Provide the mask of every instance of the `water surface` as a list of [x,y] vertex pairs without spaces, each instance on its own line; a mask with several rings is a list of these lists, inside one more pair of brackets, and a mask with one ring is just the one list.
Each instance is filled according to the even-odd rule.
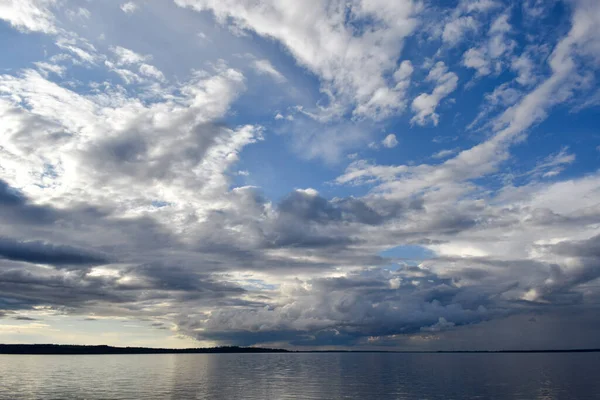
[[0,399],[262,399],[540,399],[600,399],[600,353],[487,354],[309,353],[299,354],[188,354],[130,355],[0,355]]

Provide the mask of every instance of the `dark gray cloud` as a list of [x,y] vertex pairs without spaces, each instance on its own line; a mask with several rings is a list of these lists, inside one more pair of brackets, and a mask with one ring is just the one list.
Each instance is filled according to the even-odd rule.
[[6,182],[0,180],[0,203],[4,206],[10,206],[22,205],[26,202],[21,195],[14,189],[9,186]]
[[551,251],[557,254],[570,256],[590,258],[593,259],[600,259],[600,235],[598,235],[586,240],[576,241],[564,241],[552,246]]
[[[549,305],[584,305],[585,299],[578,286],[599,276],[594,268],[596,238],[578,242],[566,242],[540,247],[545,251],[582,260],[580,269],[565,270],[561,265],[532,260],[485,257],[438,257],[418,265],[397,265],[393,269],[381,268],[392,261],[373,254],[372,242],[411,242],[426,245],[444,245],[457,235],[481,230],[482,217],[465,209],[451,217],[443,213],[427,213],[427,203],[421,202],[413,207],[402,202],[366,201],[352,198],[328,200],[312,193],[293,191],[269,214],[267,201],[256,191],[249,191],[236,199],[232,209],[210,212],[207,219],[197,222],[199,235],[186,242],[174,239],[151,218],[117,219],[105,210],[102,218],[93,219],[94,211],[65,213],[47,208],[49,215],[58,215],[73,230],[62,234],[75,242],[79,231],[93,227],[96,233],[91,247],[56,245],[46,241],[3,239],[0,243],[0,253],[6,259],[26,265],[7,264],[0,274],[0,290],[11,305],[2,309],[29,309],[37,305],[48,305],[74,313],[94,313],[98,315],[180,316],[172,320],[180,334],[227,344],[243,345],[286,343],[292,346],[368,346],[371,340],[381,346],[403,343],[397,336],[440,335],[484,322],[534,312],[551,312]],[[282,298],[277,285],[258,290],[227,281],[231,271],[265,271],[273,275],[289,276],[290,271],[334,271],[341,263],[361,266],[362,270],[335,277],[316,277],[293,286],[292,294]],[[114,269],[115,274],[93,275],[86,269],[63,269],[69,265],[91,266],[100,264]],[[9,190],[5,195],[5,201],[27,211],[27,199]],[[406,229],[401,223],[390,229],[384,226],[408,219],[419,221]],[[506,219],[489,217],[486,225],[506,226]],[[31,266],[27,263],[40,263],[57,267],[49,271]],[[371,237],[364,235],[363,227],[383,230],[383,236],[374,230]],[[226,228],[242,225],[246,230],[243,236]],[[286,258],[276,257],[269,251],[286,252]],[[533,290],[537,296],[526,301],[524,296]],[[113,235],[129,239],[123,243],[113,240]],[[166,308],[148,305],[166,303],[174,304]],[[301,259],[308,254],[315,260]]]
[[[397,336],[440,335],[484,322],[534,312],[551,312],[549,305],[585,305],[585,297],[577,287],[598,277],[595,248],[597,239],[541,246],[544,251],[581,260],[580,267],[568,270],[559,265],[534,260],[485,257],[438,257],[417,265],[396,264],[394,269],[383,268],[390,260],[373,254],[372,241],[394,243],[398,240],[426,245],[444,245],[460,234],[480,231],[482,217],[465,209],[451,217],[438,213],[427,213],[427,203],[420,202],[414,207],[402,202],[366,201],[352,198],[328,200],[312,193],[293,191],[269,214],[267,201],[254,189],[235,199],[236,208],[208,213],[208,218],[197,223],[199,235],[186,242],[174,239],[150,217],[114,219],[108,210],[100,212],[81,205],[71,213],[47,208],[48,215],[60,216],[70,229],[62,232],[64,238],[91,246],[57,245],[44,240],[0,240],[0,252],[7,261],[0,274],[0,291],[10,302],[0,308],[7,310],[26,310],[38,305],[47,305],[73,313],[162,317],[167,313],[180,316],[172,320],[181,334],[228,344],[287,343],[293,346],[366,346],[369,338],[381,345],[398,345]],[[297,284],[290,282],[293,294],[282,298],[278,285],[258,290],[227,281],[231,271],[264,271],[274,275],[289,276],[291,271],[334,271],[340,264],[360,265],[362,270],[335,277],[316,277]],[[5,202],[26,212],[29,201],[12,189],[4,191]],[[101,264],[115,272],[107,275],[94,275],[89,268],[75,269],[63,266],[92,266]],[[91,226],[96,233],[91,242],[76,235]],[[486,226],[506,226],[506,219],[489,217]],[[385,224],[415,220],[419,223],[406,229],[400,223],[390,230]],[[226,228],[240,225],[248,229],[243,236]],[[374,230],[371,237],[364,235],[363,227],[383,230],[383,236]],[[39,263],[56,267],[50,271],[30,264]],[[166,303],[174,304],[166,308],[148,305]],[[270,253],[286,251],[284,259]],[[536,295],[528,300],[523,300],[533,289]],[[114,238],[128,238],[123,244]],[[43,230],[30,230],[42,236]],[[301,259],[308,254],[315,260]]]
[[341,210],[335,207],[326,199],[316,194],[310,194],[299,190],[291,192],[287,197],[283,199],[279,205],[279,210],[283,213],[290,214],[301,220],[320,222],[337,221],[341,220],[342,216]]
[[0,257],[11,260],[59,266],[95,265],[109,263],[109,258],[100,253],[65,245],[60,245],[39,241],[22,241],[6,238],[0,238]]
[[[376,270],[339,278],[320,278],[310,281],[310,291],[299,291],[291,302],[279,306],[264,308],[246,307],[242,309],[224,309],[213,312],[206,323],[190,325],[185,320],[177,323],[184,333],[202,326],[203,332],[194,334],[198,337],[235,344],[265,343],[273,341],[286,341],[297,346],[357,345],[369,337],[414,334],[435,325],[438,330],[458,326],[473,324],[513,312],[504,308],[507,304],[492,300],[496,293],[474,288],[456,286],[451,280],[439,278],[432,274],[415,277],[409,267],[409,271],[400,270],[395,273]],[[444,327],[439,328],[440,317],[449,322]],[[469,291],[477,294],[468,296]]]
[[[597,236],[583,241],[564,241],[551,245],[537,245],[540,252],[578,260],[575,267],[566,268],[560,260],[554,263],[534,259],[485,256],[439,256],[416,265],[376,255],[378,250],[405,244],[428,246],[445,246],[464,235],[474,242],[486,229],[512,229],[522,223],[517,212],[465,206],[451,214],[426,199],[391,200],[380,197],[326,199],[314,192],[295,190],[274,206],[254,188],[241,189],[228,195],[229,208],[210,210],[204,218],[195,218],[188,237],[173,235],[171,230],[150,215],[120,218],[111,207],[98,208],[79,203],[67,210],[36,205],[5,183],[0,192],[0,201],[11,213],[0,214],[0,218],[15,227],[19,239],[7,236],[0,240],[0,254],[3,258],[0,270],[0,309],[18,311],[42,305],[73,314],[107,316],[166,317],[182,335],[237,345],[281,343],[293,346],[387,346],[410,345],[400,337],[435,335],[442,337],[482,323],[534,313],[552,314],[556,307],[576,306],[586,309],[590,298],[580,287],[598,278]],[[255,287],[232,276],[240,271],[266,273],[281,280],[277,283],[261,282]],[[334,277],[322,276],[337,270],[340,266],[359,267]],[[110,272],[97,274],[93,267],[101,265]],[[292,281],[293,274],[305,274],[300,282]],[[539,217],[526,223],[540,226]],[[161,322],[155,329],[169,329]]]
[[[100,182],[108,182],[116,176],[134,178],[138,182],[146,182],[150,185],[159,181],[180,180],[201,162],[205,157],[208,150],[214,145],[217,138],[228,133],[229,129],[226,125],[216,122],[195,124],[193,130],[170,133],[169,141],[163,141],[160,137],[168,133],[163,129],[152,128],[150,132],[135,128],[121,133],[117,136],[107,137],[97,142],[82,155],[85,159],[89,174]],[[188,115],[180,124],[193,123],[193,115]],[[199,189],[205,182],[197,179],[196,185]],[[144,125],[149,123],[141,118],[139,124]]]
[[13,317],[14,320],[25,321],[35,321],[39,319],[35,318],[24,316],[17,316]]
[[58,213],[50,207],[39,206],[31,204],[26,197],[22,195],[19,191],[11,187],[4,181],[0,179],[0,216],[5,223],[22,224],[49,224],[57,219]]

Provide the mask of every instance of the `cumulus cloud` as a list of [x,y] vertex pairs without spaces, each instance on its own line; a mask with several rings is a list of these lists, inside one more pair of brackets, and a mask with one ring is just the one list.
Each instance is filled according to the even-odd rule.
[[463,55],[463,66],[476,70],[477,76],[484,76],[493,73],[500,73],[504,67],[504,60],[512,51],[515,46],[515,42],[508,35],[513,30],[509,22],[509,14],[505,13],[499,16],[493,21],[489,30],[487,43],[481,46],[472,48],[466,51]]
[[383,139],[382,144],[384,146],[387,148],[393,148],[397,146],[398,145],[398,141],[395,134],[389,134]]
[[442,40],[452,45],[457,44],[467,32],[472,31],[477,31],[478,25],[473,17],[469,16],[463,16],[465,17],[460,17],[452,21],[445,25],[442,35]]

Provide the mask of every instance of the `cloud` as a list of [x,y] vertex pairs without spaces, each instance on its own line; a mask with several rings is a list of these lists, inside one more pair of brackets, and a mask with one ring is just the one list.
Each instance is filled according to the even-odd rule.
[[463,55],[463,66],[477,70],[477,76],[484,76],[493,73],[500,73],[504,67],[504,58],[508,57],[512,52],[516,44],[513,40],[508,37],[512,30],[509,20],[509,13],[504,13],[497,17],[491,24],[488,34],[488,41],[483,45],[467,50]]
[[66,70],[66,67],[60,65],[48,63],[46,62],[36,62],[35,64],[43,74],[47,77],[49,73],[53,73],[59,76],[63,76]]
[[410,60],[405,60],[400,63],[400,65],[398,68],[394,73],[393,77],[398,83],[406,81],[409,79],[414,71],[414,69]]
[[433,66],[425,80],[436,84],[431,94],[426,93],[422,93],[413,100],[412,105],[412,110],[416,113],[410,121],[419,125],[425,125],[429,120],[436,126],[439,121],[439,115],[435,112],[440,102],[457,88],[458,77],[454,72],[449,72],[444,62],[440,61]]
[[460,150],[456,148],[457,149],[451,149],[441,150],[433,154],[432,157],[436,159],[440,159],[445,158],[451,156],[455,154]]
[[277,71],[269,61],[265,59],[255,60],[252,64],[254,69],[260,74],[265,74],[271,76],[275,81],[280,82],[285,82],[286,78],[278,71]]
[[5,0],[0,3],[0,18],[8,22],[14,27],[25,32],[39,32],[47,34],[53,34],[58,32],[55,22],[55,18],[51,10],[57,1],[54,0]]
[[79,7],[76,11],[74,10],[67,10],[66,14],[69,19],[73,21],[78,19],[81,20],[88,20],[91,18],[91,14],[89,10],[85,8],[81,7]]
[[137,4],[133,2],[126,2],[128,3],[123,3],[120,8],[121,8],[122,11],[127,14],[131,14],[133,13],[139,8]]
[[150,57],[139,54],[129,49],[118,46],[111,49],[115,55],[117,60],[116,61],[117,65],[121,66],[125,65],[136,64],[140,64],[148,60]]
[[381,144],[387,148],[393,148],[397,146],[398,145],[398,141],[395,134],[390,134],[385,137]]
[[[192,191],[226,184],[226,179],[218,177],[218,169],[234,162],[237,149],[260,138],[259,129],[249,126],[230,129],[209,123],[227,111],[229,101],[243,88],[243,75],[231,69],[226,69],[207,79],[196,78],[179,89],[184,97],[176,102],[169,100],[145,106],[135,100],[115,94],[115,104],[106,106],[103,97],[84,97],[46,80],[34,71],[27,71],[23,78],[1,77],[7,88],[30,101],[31,109],[27,112],[5,103],[4,115],[12,115],[8,121],[14,121],[14,125],[5,125],[11,134],[5,136],[4,143],[9,152],[4,154],[7,168],[19,159],[20,167],[35,170],[50,168],[54,173],[40,175],[34,173],[30,182],[20,181],[18,186],[34,191],[37,184],[54,187],[66,200],[78,190],[79,185],[88,185],[92,181],[105,190],[87,196],[100,196],[111,202],[116,200],[114,194],[119,193],[120,199],[129,198],[125,204],[136,207],[136,203],[158,198],[168,202],[185,202],[186,192],[190,193],[188,200],[192,201]],[[22,151],[32,148],[37,133],[44,139],[46,147],[38,147],[29,156]],[[41,128],[38,133],[26,129],[28,121],[38,120]],[[144,135],[137,127],[129,125],[135,122],[144,124]],[[147,182],[162,182],[165,186],[148,186]],[[169,134],[170,143],[162,142],[161,137]],[[81,143],[75,151],[71,145],[75,143]],[[72,133],[61,136],[59,130]],[[199,179],[200,174],[207,174],[205,179]],[[111,123],[101,123],[106,117]],[[10,174],[8,169],[5,173],[8,179]],[[115,173],[121,179],[115,180]]]
[[71,60],[75,63],[86,64],[93,65],[106,58],[96,52],[96,48],[87,40],[76,37],[67,35],[58,37],[56,44],[58,47],[71,53],[78,58]]
[[37,319],[25,316],[16,316],[12,318],[20,321],[36,321]]
[[441,317],[440,317],[438,321],[434,324],[430,326],[426,327],[422,327],[419,329],[423,332],[439,332],[439,331],[451,328],[455,326],[455,324],[451,322],[448,322],[445,318]]
[[[530,35],[512,11],[491,0],[461,1],[452,9],[425,7],[416,2],[355,1],[349,4],[316,1],[312,3],[177,0],[184,9],[147,3],[149,24],[128,24],[126,39],[116,31],[97,41],[69,20],[62,2],[29,2],[53,12],[44,20],[10,2],[9,24],[20,31],[52,34],[42,57],[2,71],[0,87],[0,317],[14,319],[77,318],[142,320],[152,334],[170,326],[175,334],[216,344],[304,346],[399,346],[411,348],[449,347],[475,337],[479,346],[508,342],[495,329],[510,331],[523,324],[551,326],[579,315],[597,315],[600,208],[598,204],[599,173],[587,167],[580,145],[546,140],[541,147],[537,127],[556,107],[575,109],[596,92],[592,64],[600,55],[595,27],[599,24],[597,1],[573,2],[570,30],[545,36]],[[407,121],[436,131],[442,103],[457,90],[462,65],[477,70],[455,110],[455,119],[441,131],[412,138]],[[208,24],[185,29],[192,9],[211,12],[218,22],[248,36],[235,37]],[[285,178],[278,184],[255,161],[286,160],[276,172]],[[214,45],[200,56],[193,51],[199,28]],[[368,142],[391,148],[404,143],[400,153],[363,151]],[[456,148],[436,149],[430,138],[451,137]],[[104,11],[103,4],[95,5],[86,24],[94,26]],[[148,42],[148,29],[159,31],[161,21],[161,44]],[[377,140],[377,132],[398,132],[401,125],[407,140],[391,134]],[[267,91],[275,106],[255,100]],[[242,48],[254,57],[229,54]],[[571,336],[567,333],[550,341],[555,344]],[[276,60],[285,77],[267,60]],[[595,331],[584,317],[577,322]],[[470,127],[461,125],[477,113]],[[413,116],[400,115],[408,107]]]
[[478,29],[478,25],[474,18],[470,16],[466,16],[464,17],[460,17],[446,24],[443,31],[442,36],[443,41],[448,43],[451,45],[455,45],[462,39],[464,35],[470,31],[475,31]]
[[70,246],[58,245],[37,241],[19,241],[12,239],[4,238],[0,238],[0,257],[11,260],[40,264],[55,265],[90,265],[107,263],[108,259],[100,255],[82,249],[78,249]]
[[514,57],[511,63],[511,69],[515,70],[518,74],[516,81],[523,85],[529,85],[536,82],[537,79],[533,72],[534,66],[533,62],[530,57],[527,53],[523,53],[518,57]]
[[139,68],[139,72],[143,75],[148,77],[153,78],[159,81],[164,82],[166,79],[164,75],[160,70],[155,67],[151,65],[147,64],[143,63],[145,64],[141,64]]
[[491,73],[490,64],[484,51],[476,48],[472,48],[463,54],[463,65],[469,68],[475,69],[479,75],[487,75]]
[[[230,0],[225,2],[208,0],[175,0],[178,5],[199,11],[210,10],[221,24],[232,24],[239,29],[252,31],[261,36],[277,40],[287,48],[299,63],[321,79],[324,92],[330,92],[333,109],[340,104],[345,108],[353,108],[356,116],[379,119],[397,113],[403,109],[403,89],[387,85],[384,75],[395,68],[405,38],[415,30],[417,23],[415,16],[419,7],[409,0],[397,4],[361,1],[348,8],[341,4],[329,6],[324,0],[291,8],[276,1],[263,1],[259,7],[255,7],[244,1]],[[351,21],[370,24],[373,29],[356,30]],[[344,17],[349,12],[349,18]]]
[[355,149],[366,142],[374,133],[371,125],[363,121],[352,121],[321,123],[310,117],[301,115],[294,117],[292,126],[286,126],[282,132],[291,133],[291,142],[293,147],[299,156],[305,159],[314,159],[319,158],[330,164],[334,164],[340,162],[344,155],[348,150]]

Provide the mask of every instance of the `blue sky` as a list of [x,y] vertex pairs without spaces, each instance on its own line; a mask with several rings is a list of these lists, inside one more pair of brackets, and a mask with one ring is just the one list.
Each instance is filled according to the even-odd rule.
[[[600,235],[600,85],[599,3],[592,0],[463,1],[314,0],[302,2],[227,0],[150,0],[146,1],[0,0],[0,250],[0,342],[98,343],[176,347],[223,344],[305,347],[417,348],[578,347],[598,346],[598,326],[590,316],[597,311],[600,258],[596,250]],[[532,333],[526,343],[498,337],[508,328]],[[566,321],[582,335],[548,333],[549,328]]]

